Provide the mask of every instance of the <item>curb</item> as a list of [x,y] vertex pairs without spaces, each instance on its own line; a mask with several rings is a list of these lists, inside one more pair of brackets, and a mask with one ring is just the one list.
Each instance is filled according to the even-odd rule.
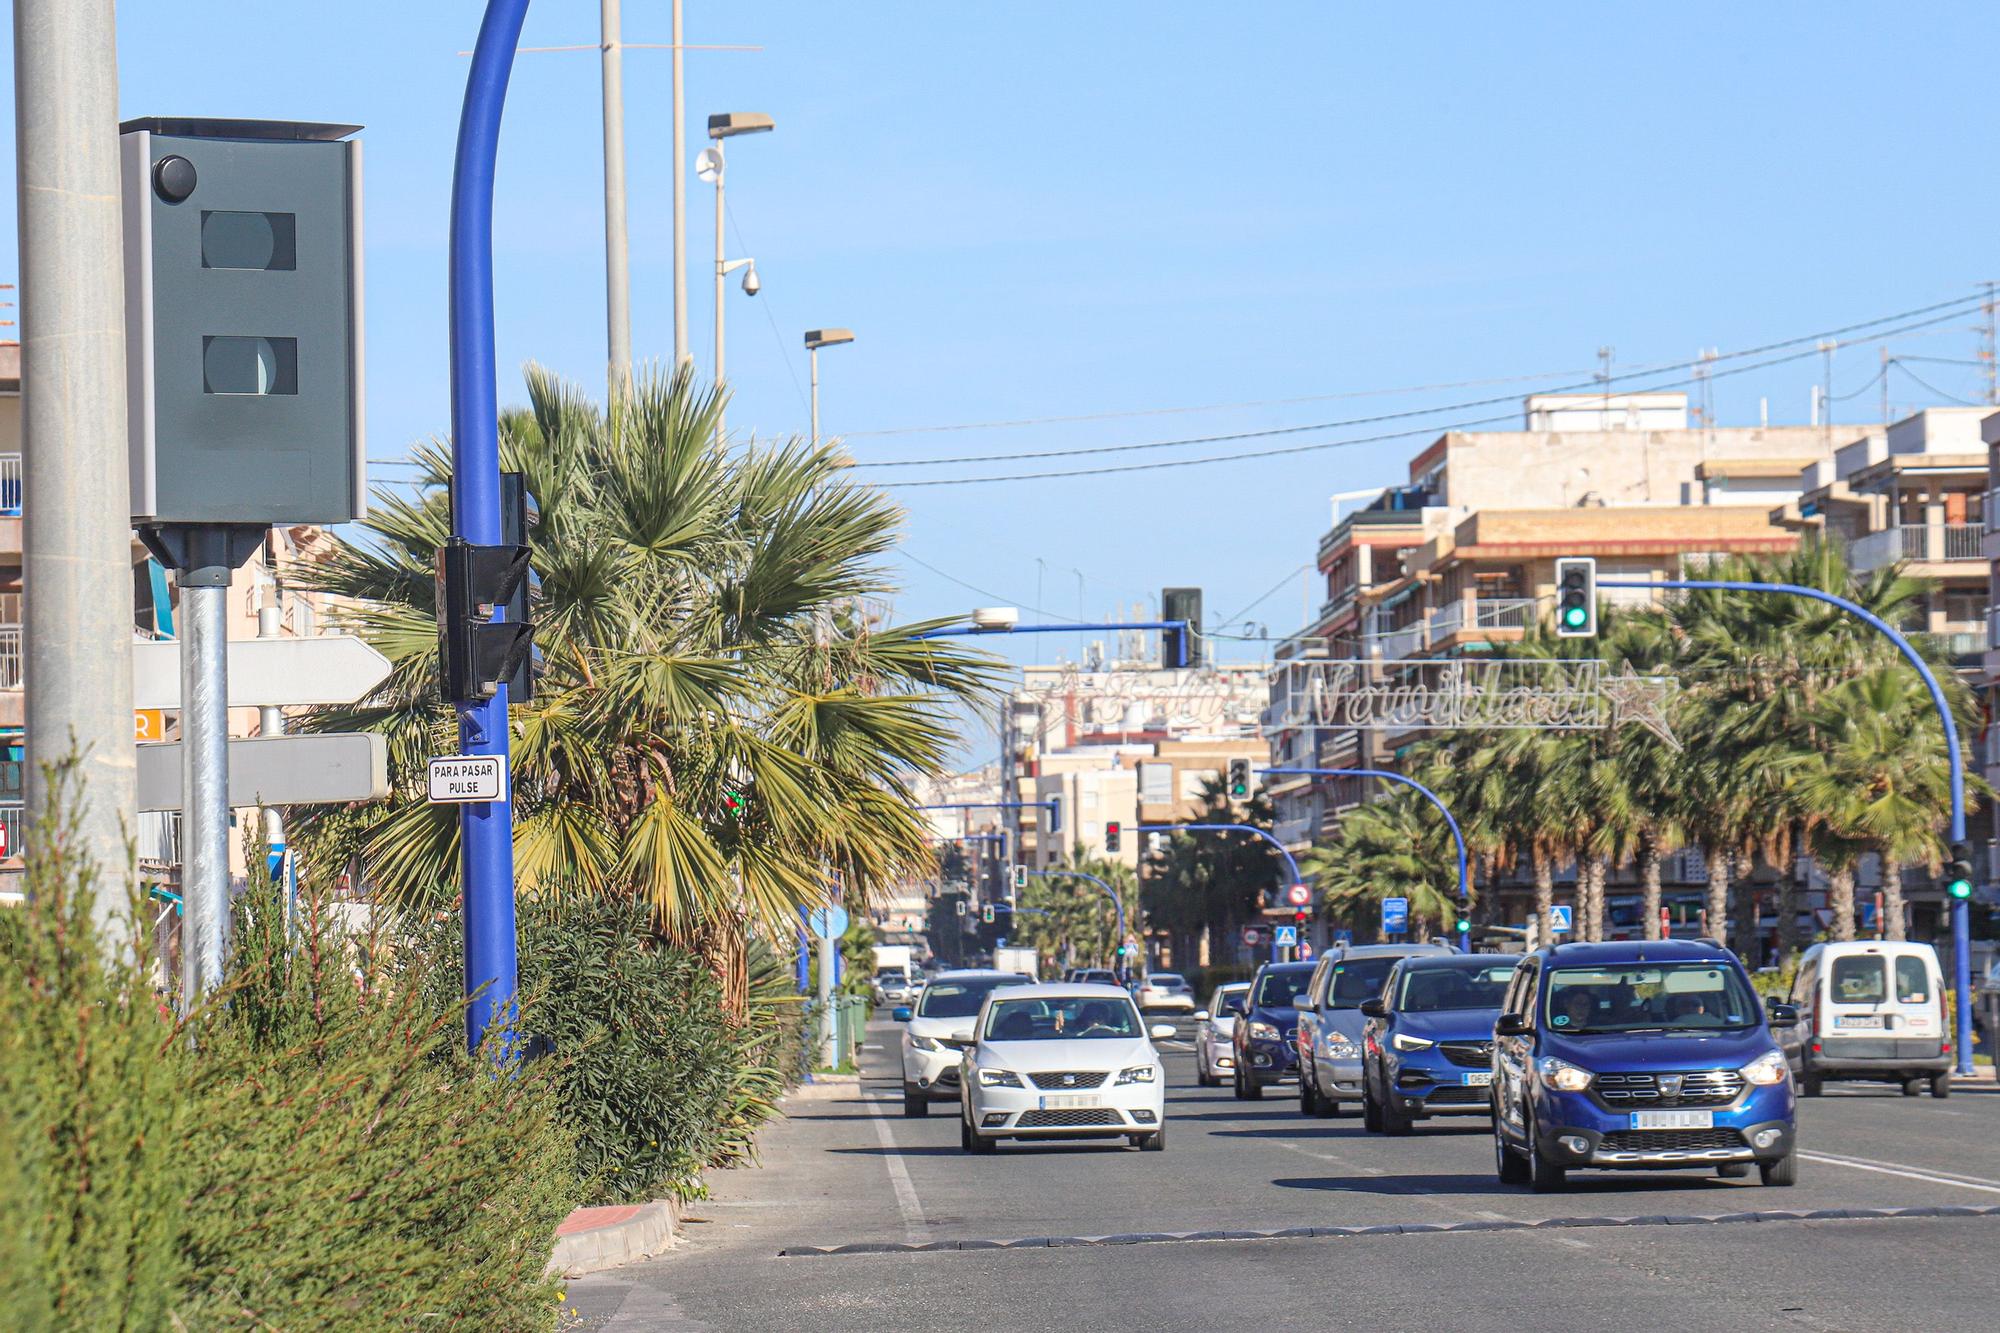
[[785,1097],[785,1101],[818,1101],[856,1095],[860,1092],[861,1082],[859,1075],[851,1074],[815,1074],[807,1081],[792,1089]]
[[574,1277],[653,1257],[672,1247],[681,1217],[679,1201],[668,1199],[644,1204],[578,1208],[559,1227],[548,1271]]

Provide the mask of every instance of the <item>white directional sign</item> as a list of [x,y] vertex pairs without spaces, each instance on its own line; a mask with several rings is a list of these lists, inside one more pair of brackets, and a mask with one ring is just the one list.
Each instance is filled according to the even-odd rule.
[[[354,636],[334,635],[309,638],[257,638],[228,643],[228,682],[230,707],[350,704],[364,697],[390,675],[391,663],[372,647]],[[181,643],[172,639],[133,643],[134,709],[179,709],[181,705]]]
[[433,803],[469,803],[490,802],[504,799],[507,793],[506,758],[498,755],[482,756],[432,757],[428,770],[428,800]]
[[1280,947],[1291,947],[1296,946],[1298,939],[1298,933],[1295,926],[1280,926],[1276,928],[1274,943]]
[[[390,794],[384,738],[374,733],[306,734],[232,740],[228,742],[229,803],[232,808],[334,803],[380,799]],[[145,811],[182,810],[183,748],[177,743],[137,745],[138,809]]]

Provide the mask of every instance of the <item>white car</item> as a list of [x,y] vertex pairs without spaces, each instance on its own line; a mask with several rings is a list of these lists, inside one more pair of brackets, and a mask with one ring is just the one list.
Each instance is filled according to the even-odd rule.
[[962,1056],[961,1143],[967,1153],[991,1152],[1000,1138],[1057,1139],[1125,1137],[1146,1152],[1164,1150],[1164,1068],[1151,1039],[1173,1036],[1172,1026],[1161,1024],[1148,1031],[1128,994],[1119,987],[1083,984],[1040,984],[995,990],[985,1000],[973,1043]]
[[910,1011],[901,1042],[904,1115],[915,1117],[927,1115],[931,1100],[947,1100],[958,1097],[961,1057],[973,1039],[973,1031],[983,1002],[995,988],[1028,985],[1028,980],[1018,974],[983,970],[943,971],[926,983]]
[[1204,1087],[1218,1086],[1234,1068],[1233,1034],[1236,1023],[1246,1008],[1250,982],[1228,984],[1218,987],[1211,997],[1208,1008],[1197,1012],[1194,1039],[1197,1056],[1197,1082]]
[[1136,1000],[1141,1011],[1168,1009],[1181,1010],[1191,1014],[1196,1010],[1196,1003],[1191,987],[1179,973],[1156,972],[1145,975],[1136,990]]

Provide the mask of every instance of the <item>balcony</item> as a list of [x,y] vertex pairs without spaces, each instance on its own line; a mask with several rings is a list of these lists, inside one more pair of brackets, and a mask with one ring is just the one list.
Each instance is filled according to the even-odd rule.
[[4,828],[5,844],[5,860],[17,860],[23,856],[26,824],[25,807],[20,804],[0,805],[0,828]]
[[18,453],[0,453],[0,517],[19,518],[22,514],[22,456]]
[[0,690],[19,690],[23,688],[23,673],[22,630],[19,624],[0,624]]
[[1949,660],[1963,664],[1967,658],[1978,658],[1984,651],[1987,645],[1988,634],[1980,631],[1948,631],[1938,633],[1922,632],[1914,636],[1937,651]]
[[1427,623],[1420,620],[1406,627],[1365,636],[1364,642],[1370,655],[1377,656],[1384,661],[1401,660],[1415,655],[1428,647]]
[[1980,561],[1986,558],[1982,549],[1986,526],[1981,524],[1899,525],[1855,539],[1849,549],[1849,561],[1856,570],[1866,571],[1901,561],[1916,563],[1947,563]]
[[[1461,599],[1435,611],[1430,618],[1431,644],[1440,646],[1448,636],[1461,634],[1478,635],[1497,630],[1522,631],[1533,627],[1537,618],[1537,602],[1531,598],[1481,598],[1470,602]],[[1471,611],[1471,624],[1466,623],[1468,606]]]

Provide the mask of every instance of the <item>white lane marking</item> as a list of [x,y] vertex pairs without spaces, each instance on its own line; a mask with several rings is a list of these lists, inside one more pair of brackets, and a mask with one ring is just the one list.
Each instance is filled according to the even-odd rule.
[[869,1113],[873,1119],[879,1141],[885,1152],[884,1160],[905,1226],[906,1242],[922,1243],[930,1239],[926,1229],[924,1213],[912,1180],[898,1146],[894,1141],[888,1121],[881,1111],[878,1099],[872,1098],[868,1100]]
[[1956,1178],[1949,1175],[1926,1170],[1912,1169],[1904,1165],[1818,1153],[1800,1150],[1799,1156],[1804,1159],[1824,1164],[1836,1165],[1983,1192],[2000,1194],[2000,1183],[1975,1177]]

